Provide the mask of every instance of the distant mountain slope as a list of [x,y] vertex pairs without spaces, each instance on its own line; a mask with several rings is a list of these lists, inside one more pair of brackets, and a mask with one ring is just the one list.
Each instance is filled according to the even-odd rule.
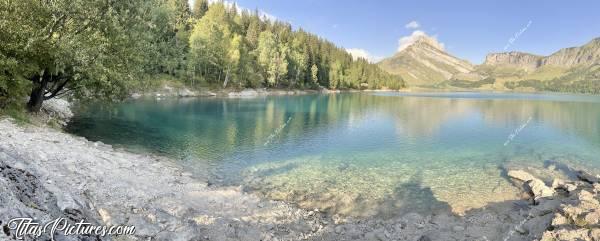
[[[501,90],[525,90],[548,91],[561,91],[591,93],[600,93],[600,38],[596,38],[582,46],[562,49],[548,56],[541,56],[519,52],[495,53],[487,55],[485,62],[481,65],[475,66],[473,71],[466,78],[464,74],[457,74],[448,80],[437,85],[438,88],[473,88]],[[471,76],[480,76],[475,79]]]
[[558,51],[547,57],[518,52],[498,53],[489,54],[486,58],[484,65],[499,66],[512,66],[529,70],[534,70],[546,66],[575,67],[583,65],[591,65],[595,63],[600,63],[600,38],[597,38],[580,47],[565,48]]
[[521,68],[529,70],[533,70],[540,67],[542,58],[544,57],[531,54],[519,52],[509,52],[505,53],[492,53],[487,55],[485,61],[483,65],[494,66],[507,66]]
[[385,59],[378,63],[380,67],[390,73],[399,75],[407,82],[409,86],[428,86],[435,85],[441,82],[449,79],[456,74],[464,74],[472,72],[474,68],[468,61],[462,60],[450,55],[440,48],[439,44],[432,43],[432,40],[426,36],[422,36],[413,43],[393,56]]

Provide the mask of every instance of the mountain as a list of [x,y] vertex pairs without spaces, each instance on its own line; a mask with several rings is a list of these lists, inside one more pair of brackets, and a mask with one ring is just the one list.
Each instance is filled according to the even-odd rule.
[[544,56],[520,52],[491,53],[487,55],[483,64],[474,66],[467,61],[455,57],[445,52],[442,45],[430,37],[424,35],[418,37],[407,46],[403,48],[393,56],[377,63],[382,69],[393,74],[399,75],[411,86],[453,90],[462,89],[536,91],[550,91],[592,93],[600,93],[600,38],[596,38],[582,46],[562,49],[548,56]]
[[543,58],[542,56],[519,52],[510,52],[506,53],[492,53],[487,55],[485,60],[484,65],[495,66],[501,66],[499,65],[515,67],[531,70],[533,70],[539,67]]
[[458,88],[531,91],[551,91],[593,93],[600,93],[600,38],[596,38],[582,46],[562,49],[548,56],[543,56],[520,52],[491,53],[486,56],[485,62],[481,65],[475,66],[473,71],[466,75],[457,73],[448,80],[438,84],[437,88],[451,89]]
[[585,45],[578,47],[574,47],[562,49],[547,57],[518,52],[498,53],[494,53],[487,55],[484,65],[498,66],[499,65],[512,66],[529,70],[535,70],[544,66],[549,66],[572,67],[590,65],[596,63],[600,63],[600,38],[596,38]]
[[399,75],[407,82],[409,86],[432,86],[449,79],[456,74],[467,74],[474,71],[473,65],[466,61],[455,57],[445,52],[442,45],[430,37],[423,35],[416,38],[414,42],[391,57],[383,60],[378,63],[380,67],[390,73]]

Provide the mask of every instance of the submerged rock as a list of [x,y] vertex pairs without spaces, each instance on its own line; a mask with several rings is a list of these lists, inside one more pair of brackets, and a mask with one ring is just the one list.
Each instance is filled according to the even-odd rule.
[[[523,182],[523,186],[528,193],[532,196],[535,201],[541,198],[554,196],[555,192],[554,188],[546,186],[546,185],[543,181],[539,179],[527,172],[520,170],[510,170],[507,174],[508,176],[521,182]],[[560,185],[560,183],[556,183],[555,185]]]
[[593,184],[594,183],[598,183],[599,181],[599,180],[598,176],[594,175],[593,175],[582,170],[581,170],[577,172],[577,175],[580,180]]
[[520,170],[511,170],[506,174],[510,177],[516,179],[520,181],[525,182],[532,180],[537,179],[537,178],[530,174],[524,171]]

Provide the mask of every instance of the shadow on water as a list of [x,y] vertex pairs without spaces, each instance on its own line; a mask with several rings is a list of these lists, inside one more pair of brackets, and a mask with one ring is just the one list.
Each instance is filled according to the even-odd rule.
[[[319,188],[319,190],[314,189],[296,190],[288,190],[288,194],[283,198],[278,196],[277,200],[284,200],[310,210],[317,208],[331,215],[339,214],[343,216],[349,216],[363,218],[373,217],[385,219],[397,217],[409,213],[417,213],[423,215],[429,215],[433,213],[452,213],[451,207],[448,203],[438,200],[431,189],[423,184],[423,172],[419,171],[411,177],[408,181],[400,183],[393,189],[393,192],[381,199],[372,199],[370,196],[354,193],[339,192],[335,187],[344,184],[337,181],[324,182]],[[298,164],[287,164],[282,166],[268,169],[260,171],[256,176],[261,177],[261,183],[247,183],[246,190],[255,191],[263,195],[267,198],[273,198],[270,183],[263,182],[274,176],[284,174],[298,167]]]
[[402,183],[395,188],[392,194],[385,198],[379,205],[377,209],[377,216],[384,218],[390,218],[407,213],[414,212],[425,215],[438,212],[450,212],[451,208],[448,203],[437,200],[432,191],[429,187],[425,187],[422,183],[423,177],[422,171],[420,171],[412,177],[407,183]]

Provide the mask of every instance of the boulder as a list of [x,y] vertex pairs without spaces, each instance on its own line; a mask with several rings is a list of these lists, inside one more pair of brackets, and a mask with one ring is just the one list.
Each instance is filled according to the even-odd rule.
[[599,180],[598,176],[588,173],[584,171],[581,170],[577,172],[577,177],[581,180],[592,184],[594,183],[598,183],[599,181]]
[[60,125],[65,125],[73,116],[71,109],[71,104],[67,100],[54,98],[49,100],[44,101],[42,105],[42,110],[46,113],[52,118],[56,118]]
[[532,175],[524,171],[520,170],[509,170],[507,174],[509,177],[525,182],[532,180],[540,180],[538,179]]
[[554,179],[552,184],[552,188],[555,189],[561,189],[565,190],[570,193],[576,190],[578,186],[572,183],[568,183],[563,180],[559,179]]
[[554,195],[555,193],[554,189],[551,188],[545,185],[541,180],[537,179],[533,179],[528,181],[525,184],[525,186],[528,190],[533,196],[535,201],[536,200],[537,200],[544,197],[550,197]]
[[184,89],[179,89],[177,92],[177,96],[180,97],[193,97],[198,96],[198,93],[197,93],[186,88],[182,88]]

